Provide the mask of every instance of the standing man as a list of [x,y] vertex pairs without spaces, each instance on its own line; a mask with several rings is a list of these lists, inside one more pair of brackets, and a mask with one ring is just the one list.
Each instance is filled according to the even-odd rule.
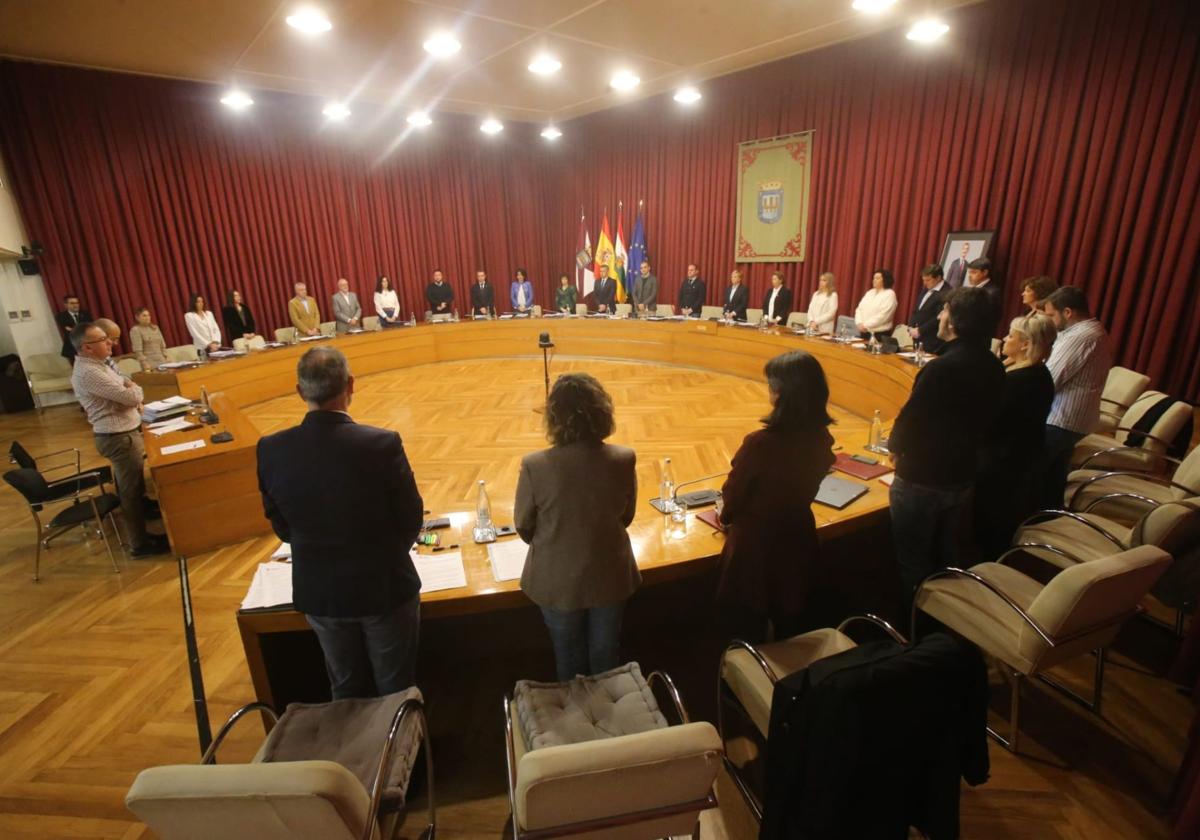
[[951,292],[939,316],[939,336],[946,344],[941,355],[918,372],[910,397],[896,419],[888,444],[897,470],[889,494],[893,537],[902,586],[903,607],[908,610],[917,585],[931,572],[957,564],[961,527],[970,509],[973,484],[980,458],[1002,404],[1005,381],[1004,368],[988,347],[995,327],[992,308],[982,290],[964,288]]
[[420,580],[408,553],[422,525],[423,503],[398,433],[355,423],[348,412],[355,386],[345,356],[332,346],[309,349],[299,360],[297,391],[309,408],[301,425],[261,438],[257,446],[258,477],[265,513],[278,537],[292,545],[293,602],[315,631],[324,653],[334,699],[392,694],[414,685],[420,616]]
[[944,280],[942,267],[937,264],[928,264],[921,270],[921,280],[924,288],[908,321],[909,332],[914,342],[920,342],[925,350],[934,354],[939,353],[944,343],[938,336],[939,318],[945,298],[949,291]]
[[63,341],[61,355],[70,362],[74,360],[76,351],[70,338],[71,332],[80,324],[92,322],[91,314],[82,310],[79,299],[74,293],[69,293],[63,297],[64,310],[56,314],[55,319],[61,329]]
[[639,276],[635,278],[632,291],[632,300],[635,317],[644,317],[655,313],[659,284],[658,278],[651,273],[649,261],[643,260],[639,268]]
[[427,287],[426,296],[430,311],[433,315],[450,314],[454,296],[453,290],[444,282],[444,273],[440,270],[434,270],[432,282]]
[[741,271],[735,269],[730,275],[730,285],[726,293],[723,308],[723,315],[728,320],[745,321],[748,301],[748,291],[742,283]]
[[1046,365],[1054,380],[1055,392],[1046,427],[1041,504],[1046,509],[1062,508],[1072,452],[1079,440],[1094,430],[1099,420],[1100,400],[1113,359],[1109,338],[1098,320],[1092,316],[1084,293],[1078,287],[1064,286],[1054,291],[1045,301],[1045,311],[1059,331]]
[[609,277],[609,270],[607,264],[601,264],[600,269],[600,276],[596,279],[593,293],[598,313],[611,314],[615,304],[616,285],[614,280]]
[[306,283],[299,282],[294,285],[295,296],[288,303],[289,316],[299,336],[314,336],[319,334],[321,318],[317,301],[307,296]]
[[791,311],[793,298],[792,291],[783,286],[783,278],[781,272],[773,272],[771,276],[771,287],[767,293],[762,306],[764,317],[770,325],[778,325],[786,318]]
[[337,291],[333,296],[333,310],[335,318],[336,329],[337,333],[344,333],[353,328],[358,328],[361,324],[362,311],[356,294],[350,291],[348,282],[344,277],[337,281]]
[[1003,285],[993,276],[991,260],[985,258],[978,258],[968,263],[967,276],[965,286],[982,289],[987,293],[989,301],[996,311],[997,325],[999,322],[1001,313],[1003,309]]
[[476,283],[471,286],[471,300],[473,317],[491,318],[495,316],[495,306],[494,289],[488,281],[486,272],[479,269],[476,273]]
[[94,324],[82,323],[72,330],[70,339],[77,354],[72,375],[72,387],[92,427],[97,451],[111,462],[132,556],[139,557],[161,554],[170,550],[165,536],[148,534],[145,527],[147,511],[156,516],[156,508],[145,499],[144,454],[141,426],[142,389],[106,363],[112,352],[111,342],[102,328]]
[[968,242],[963,242],[960,251],[960,256],[951,263],[945,277],[945,281],[949,291],[961,287],[964,283],[966,276],[970,246]]
[[690,263],[687,267],[687,275],[680,288],[678,301],[680,313],[687,317],[700,317],[706,298],[706,287],[705,282],[700,276],[696,265]]

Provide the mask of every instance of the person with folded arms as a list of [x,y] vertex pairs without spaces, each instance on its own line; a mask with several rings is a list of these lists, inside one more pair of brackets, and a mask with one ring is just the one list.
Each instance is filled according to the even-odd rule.
[[527,278],[527,272],[522,268],[517,268],[514,274],[514,279],[510,287],[510,295],[512,308],[514,312],[523,314],[529,312],[533,305],[533,289],[532,284]]
[[748,290],[742,282],[742,276],[740,270],[735,269],[730,276],[730,285],[727,289],[723,305],[723,316],[726,320],[745,321],[748,302]]
[[819,277],[817,289],[812,296],[808,309],[807,315],[809,328],[821,335],[832,335],[838,315],[838,299],[835,276],[830,272],[824,272]]
[[374,307],[381,324],[384,328],[397,326],[402,323],[402,319],[398,297],[388,277],[380,275],[377,279],[373,300]]
[[204,352],[211,352],[219,349],[221,345],[221,332],[212,312],[206,309],[204,297],[199,294],[192,294],[190,298],[189,310],[185,315],[185,323],[197,349]]
[[560,275],[560,287],[556,290],[555,301],[555,306],[556,310],[568,314],[574,314],[576,309],[578,297],[578,291],[571,282],[570,277],[566,274]]
[[706,283],[699,275],[698,269],[695,264],[688,264],[686,272],[686,277],[680,287],[678,302],[680,313],[687,317],[700,317],[706,298]]
[[864,294],[855,312],[855,322],[861,338],[866,339],[872,337],[878,340],[890,335],[893,329],[895,313],[898,307],[898,301],[894,289],[894,277],[890,269],[875,269],[872,278],[872,287]]
[[767,292],[762,307],[764,317],[771,326],[783,323],[790,313],[792,304],[792,291],[784,286],[782,272],[772,272],[771,279],[771,287]]

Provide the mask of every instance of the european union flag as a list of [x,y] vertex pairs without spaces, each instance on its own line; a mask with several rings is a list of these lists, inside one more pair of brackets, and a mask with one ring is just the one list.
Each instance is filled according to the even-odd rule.
[[641,263],[647,256],[643,215],[640,206],[628,253],[628,270],[631,277],[636,277]]

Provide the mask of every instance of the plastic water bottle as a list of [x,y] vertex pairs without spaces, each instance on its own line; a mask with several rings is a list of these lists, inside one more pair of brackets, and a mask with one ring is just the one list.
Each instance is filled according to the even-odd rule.
[[408,321],[409,326],[415,326],[416,324],[415,312],[410,311],[410,317]]
[[918,367],[923,367],[925,363],[925,356],[922,342],[919,341],[915,343],[915,360]]
[[880,410],[876,409],[870,426],[867,450],[878,451],[881,447],[883,432],[883,427]]
[[486,489],[484,480],[479,480],[476,513],[476,521],[473,534],[476,543],[496,541],[496,534],[490,511],[490,501]]
[[660,499],[663,505],[665,513],[669,513],[674,509],[674,505],[673,501],[675,488],[671,460],[669,457],[664,459],[662,467],[662,472],[660,486]]
[[454,311],[453,320],[454,322],[458,322],[460,321],[459,312],[456,308]]

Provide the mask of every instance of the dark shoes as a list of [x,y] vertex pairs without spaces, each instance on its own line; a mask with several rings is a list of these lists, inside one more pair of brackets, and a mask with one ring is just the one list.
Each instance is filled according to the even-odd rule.
[[149,521],[156,521],[162,518],[161,511],[158,502],[147,497],[143,497],[142,502],[143,517]]
[[152,556],[170,553],[170,547],[169,542],[165,536],[160,535],[148,534],[146,540],[141,544],[131,549],[130,556],[135,558]]

